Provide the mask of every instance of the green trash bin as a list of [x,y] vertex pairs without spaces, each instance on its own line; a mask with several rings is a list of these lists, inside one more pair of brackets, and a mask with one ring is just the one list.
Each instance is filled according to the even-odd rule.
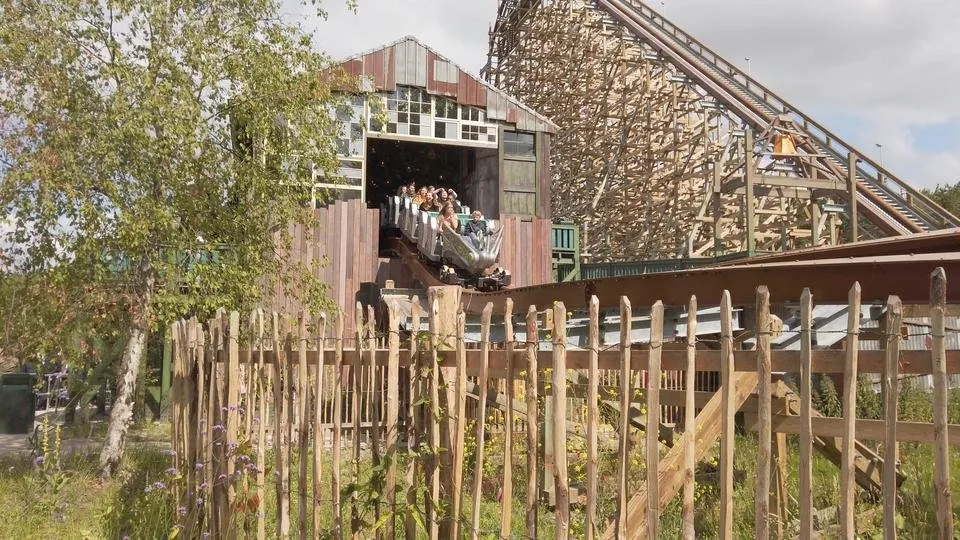
[[0,434],[23,434],[30,433],[33,428],[36,410],[35,389],[34,391],[35,375],[27,373],[11,373],[0,375]]

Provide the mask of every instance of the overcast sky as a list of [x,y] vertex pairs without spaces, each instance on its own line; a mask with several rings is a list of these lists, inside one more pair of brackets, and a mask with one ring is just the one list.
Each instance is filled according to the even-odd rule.
[[[730,61],[743,65],[749,55],[754,77],[864,152],[879,158],[877,143],[883,144],[883,161],[895,174],[921,188],[960,181],[960,15],[960,0],[834,0],[830,1],[762,0],[664,0],[663,9],[667,17]],[[344,8],[344,0],[325,0],[331,18],[317,25],[316,45],[336,59],[377,47],[406,35],[414,35],[470,71],[477,72],[486,60],[488,29],[495,19],[497,0],[361,0],[356,14]],[[304,12],[296,0],[286,0],[286,15],[294,19]],[[649,3],[660,10],[661,1]]]

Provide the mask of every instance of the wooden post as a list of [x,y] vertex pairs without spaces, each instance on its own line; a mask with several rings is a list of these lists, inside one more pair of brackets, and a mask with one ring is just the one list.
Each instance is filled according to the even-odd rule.
[[771,403],[771,378],[772,374],[770,353],[771,341],[770,297],[766,285],[757,288],[756,309],[756,336],[758,381],[758,414],[759,420],[758,439],[759,443],[755,489],[755,525],[756,537],[761,539],[770,537],[769,520],[769,513],[772,432]]
[[527,416],[527,481],[526,522],[528,538],[538,538],[537,499],[537,466],[538,422],[537,413],[538,407],[537,388],[538,374],[537,357],[539,337],[538,335],[536,306],[531,305],[528,309],[526,320],[526,351],[527,361],[526,394]]
[[331,492],[333,504],[334,537],[338,539],[342,538],[343,531],[342,514],[342,506],[340,493],[341,485],[341,458],[342,436],[343,402],[343,393],[345,389],[343,382],[343,368],[344,316],[342,310],[337,310],[335,326],[335,344],[334,371],[335,381],[333,392],[334,408],[332,447],[332,465]]
[[[661,301],[657,301],[652,307],[651,312],[650,347],[648,374],[646,433],[646,441],[645,448],[647,468],[647,492],[658,496],[647,498],[647,537],[653,539],[660,538],[659,475],[659,445],[658,441],[660,421],[660,403],[661,361],[663,344],[664,308]],[[629,409],[623,409],[624,413],[628,414]]]
[[620,407],[618,463],[616,520],[618,535],[622,537],[626,532],[626,524],[629,518],[628,509],[629,447],[630,426],[629,421],[629,413],[631,405],[632,391],[631,349],[632,311],[630,300],[624,295],[620,301],[620,353],[621,357],[620,380]]
[[[363,308],[360,302],[356,302],[354,317],[355,331],[355,353],[350,372],[353,390],[351,405],[352,429],[352,454],[353,458],[352,479],[355,486],[359,481],[360,477],[360,426],[362,417],[360,413],[362,386],[362,371],[364,340]],[[351,534],[354,539],[359,539],[361,535],[360,527],[361,521],[358,493],[354,492],[351,497]]]
[[308,470],[309,464],[308,445],[309,441],[308,396],[309,390],[307,361],[309,313],[304,308],[299,316],[298,335],[298,370],[296,390],[299,420],[298,435],[299,470],[298,479],[298,524],[299,536],[301,540],[306,540],[308,533],[307,527],[308,515]]
[[897,429],[898,407],[900,347],[900,331],[903,315],[902,304],[898,296],[890,296],[887,301],[885,328],[886,345],[885,347],[886,359],[883,377],[885,428],[883,479],[884,538],[888,540],[895,539],[897,535],[896,520],[897,472]]
[[950,459],[950,451],[947,436],[949,390],[946,368],[946,331],[944,318],[946,306],[946,292],[947,280],[944,268],[937,268],[931,275],[932,358],[934,391],[933,409],[934,431],[935,475],[934,484],[936,491],[937,521],[940,538],[953,538],[953,528]]
[[460,529],[462,512],[463,471],[465,454],[466,408],[466,376],[465,323],[465,313],[461,311],[457,315],[457,332],[456,336],[457,344],[457,366],[455,378],[456,384],[456,424],[456,430],[454,437],[453,491],[449,495],[453,498],[451,522],[452,538],[460,538]]
[[430,530],[430,540],[439,540],[439,517],[440,477],[440,419],[439,396],[439,360],[437,348],[440,342],[437,332],[439,331],[439,303],[435,296],[431,295],[431,306],[429,314],[429,322],[431,357],[430,370],[430,401],[431,407],[429,416],[431,441],[430,445],[431,453],[429,476],[430,480],[430,490],[429,503],[426,507]]
[[[480,536],[479,532],[482,494],[483,468],[485,439],[486,407],[487,396],[489,356],[490,348],[490,327],[493,307],[493,303],[487,303],[481,314],[481,355],[478,398],[478,408],[476,426],[476,454],[474,472],[474,478],[472,494],[472,508],[471,537],[477,540]],[[465,373],[461,373],[459,379],[465,379]]]
[[[382,397],[380,389],[380,381],[382,370],[377,367],[375,358],[377,347],[377,338],[375,312],[373,305],[367,305],[367,363],[369,371],[370,389],[368,400],[368,407],[370,422],[371,457],[373,466],[377,469],[381,463],[380,447],[381,411]],[[379,523],[381,513],[380,500],[376,499],[373,503],[374,517],[374,522]]]
[[858,228],[857,182],[857,164],[858,158],[856,154],[851,152],[848,157],[848,177],[847,181],[848,185],[849,211],[850,226],[848,238],[850,242],[855,242],[859,239]]
[[732,309],[729,291],[724,290],[721,302],[721,387],[722,397],[720,485],[720,527],[719,536],[721,540],[730,540],[733,536],[733,457],[735,449],[735,424],[736,404],[734,398],[734,365],[732,323]]
[[813,440],[811,419],[812,403],[812,298],[810,289],[805,288],[802,293],[800,302],[801,324],[800,343],[801,351],[800,414],[801,418],[800,449],[799,492],[798,496],[800,508],[799,534],[800,540],[808,540],[812,539],[813,515],[812,478],[812,444]]
[[587,539],[592,540],[599,534],[599,524],[597,520],[598,480],[598,437],[599,415],[598,393],[599,377],[598,363],[599,351],[599,299],[595,296],[591,296],[589,304],[589,330],[588,346],[589,350],[587,434],[587,485],[586,530]]
[[266,407],[268,387],[266,383],[268,379],[264,368],[265,358],[263,342],[264,338],[264,314],[262,309],[256,309],[256,342],[257,348],[256,385],[258,417],[257,428],[256,467],[257,467],[256,480],[257,508],[257,540],[266,540],[266,520],[258,517],[265,514],[265,485],[266,475],[265,470],[266,448],[266,424],[268,423]]
[[711,214],[713,218],[713,226],[712,233],[714,248],[714,257],[718,257],[723,254],[723,249],[721,228],[721,220],[723,216],[723,210],[721,196],[722,174],[721,165],[718,161],[712,162],[713,182],[713,190],[708,194],[711,198]]
[[287,335],[288,331],[285,318],[283,329],[280,328],[280,320],[277,314],[273,312],[273,343],[275,356],[274,369],[274,386],[275,414],[278,420],[274,424],[274,431],[275,467],[276,473],[277,516],[280,538],[289,538],[289,516],[288,465],[286,448],[288,443],[286,425],[288,421],[285,396],[289,374],[287,367],[289,352]]
[[397,466],[399,435],[398,431],[399,409],[399,349],[400,345],[399,320],[396,306],[391,303],[388,307],[388,349],[389,353],[387,373],[387,410],[386,453],[388,461],[388,467],[386,483],[386,499],[388,520],[384,527],[384,537],[393,540],[395,536],[396,493],[397,475]]
[[314,535],[318,535],[320,530],[322,510],[321,506],[322,496],[322,460],[323,440],[322,415],[323,410],[324,360],[326,348],[326,340],[327,317],[326,313],[321,313],[319,323],[315,335],[317,344],[318,360],[316,368],[316,377],[314,381],[313,404],[314,404],[313,419],[313,525]]
[[856,413],[856,384],[858,372],[859,333],[861,303],[861,291],[859,283],[855,283],[849,292],[848,311],[848,324],[846,346],[846,364],[844,376],[843,410],[844,430],[842,441],[840,510],[841,537],[854,539],[856,530],[855,515],[855,471]]
[[755,204],[754,187],[756,179],[756,167],[754,157],[754,135],[752,126],[745,127],[745,198],[744,202],[745,210],[744,214],[746,222],[745,228],[747,253],[752,256],[756,252],[755,213]]
[[[687,350],[685,372],[685,385],[684,432],[689,433],[696,433],[695,389],[696,371],[695,361],[697,337],[697,316],[698,308],[696,296],[692,296],[688,305],[687,328]],[[695,442],[684,447],[684,478],[682,522],[682,535],[685,540],[695,540],[695,473],[696,463],[695,458],[696,446]]]
[[552,382],[554,398],[554,425],[555,474],[554,479],[556,498],[556,510],[555,537],[560,540],[564,540],[569,537],[570,512],[569,505],[569,487],[568,483],[566,421],[567,416],[566,403],[566,370],[566,308],[562,302],[556,302],[553,307],[553,368],[552,372],[553,378]]
[[[408,457],[405,481],[407,510],[405,517],[405,540],[416,540],[417,487],[417,470],[424,471],[421,452],[419,452],[420,434],[422,430],[422,414],[423,406],[418,404],[424,400],[422,380],[423,367],[418,348],[421,319],[421,309],[419,298],[414,296],[411,301],[411,334],[408,361],[410,378],[407,421],[407,447]],[[416,458],[412,456],[411,452],[416,452]]]
[[515,338],[512,319],[513,301],[510,297],[505,302],[504,324],[505,338],[506,361],[507,365],[505,381],[506,391],[506,409],[504,413],[505,426],[504,435],[504,456],[502,477],[500,540],[509,539],[512,533],[513,481],[512,477],[513,459],[513,432],[515,424],[513,407],[514,387],[514,342]]
[[811,197],[810,203],[811,219],[811,244],[813,248],[819,246],[820,240],[820,232],[819,228],[821,213],[820,205],[814,197]]

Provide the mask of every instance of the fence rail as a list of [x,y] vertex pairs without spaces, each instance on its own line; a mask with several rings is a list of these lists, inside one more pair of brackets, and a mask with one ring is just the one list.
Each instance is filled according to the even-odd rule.
[[[886,538],[895,536],[897,489],[904,477],[884,460],[900,440],[933,444],[938,531],[952,538],[949,445],[960,445],[960,426],[947,424],[947,373],[960,373],[960,351],[946,351],[944,318],[946,277],[939,269],[931,278],[929,351],[900,351],[902,307],[896,296],[887,300],[882,335],[885,351],[859,351],[859,284],[851,288],[844,350],[813,350],[810,290],[801,291],[801,351],[771,350],[771,340],[781,331],[773,321],[766,287],[757,287],[755,348],[739,351],[743,340],[732,332],[730,294],[720,293],[721,332],[716,343],[698,342],[693,331],[676,350],[665,346],[662,303],[651,305],[650,343],[630,343],[630,299],[621,300],[621,343],[600,348],[597,298],[589,303],[589,348],[570,347],[566,339],[568,313],[562,302],[524,314],[528,337],[546,331],[552,350],[540,351],[540,341],[514,341],[512,301],[505,302],[504,342],[490,342],[492,304],[482,312],[480,343],[464,340],[465,316],[441,302],[442,288],[431,289],[425,313],[416,297],[405,329],[395,304],[388,304],[386,320],[377,322],[373,307],[355,306],[354,335],[345,336],[343,316],[291,318],[254,311],[242,323],[240,314],[222,312],[204,325],[195,320],[174,323],[173,442],[185,479],[178,497],[201,510],[181,524],[189,534],[205,530],[217,537],[247,531],[262,539],[269,535],[384,537],[474,538],[491,534],[506,539],[520,529],[529,537],[540,537],[549,522],[556,538],[571,536],[571,512],[583,512],[586,538],[659,537],[661,513],[682,490],[683,536],[694,537],[696,465],[719,443],[720,538],[733,538],[735,414],[746,413],[746,427],[757,433],[759,444],[754,525],[759,538],[771,536],[771,526],[782,538],[788,495],[800,503],[799,537],[813,535],[813,451],[832,455],[841,469],[840,535],[853,538],[856,490],[876,488],[882,500]],[[898,377],[908,373],[933,375],[933,424],[897,421]],[[817,373],[843,375],[842,418],[824,418],[811,408],[812,378]],[[858,373],[881,373],[884,391],[883,421],[856,419]],[[786,494],[785,433],[800,435],[799,493]],[[585,485],[571,485],[569,449],[574,439],[583,441],[586,466]],[[483,504],[500,506],[499,531],[480,531]],[[603,478],[597,462],[602,450],[616,454],[616,474]],[[697,373],[719,373],[719,386],[697,388]],[[788,388],[776,373],[799,373],[799,393]],[[874,455],[860,439],[883,440],[884,456]],[[697,298],[690,298],[688,325],[696,327]],[[486,446],[493,432],[504,438],[502,448]],[[514,504],[521,506],[525,524],[512,522]]]

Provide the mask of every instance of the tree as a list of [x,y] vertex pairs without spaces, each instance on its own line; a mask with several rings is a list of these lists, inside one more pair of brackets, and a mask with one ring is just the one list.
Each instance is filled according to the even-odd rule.
[[[122,455],[133,409],[132,401],[148,332],[182,315],[208,316],[214,308],[248,309],[267,299],[278,288],[296,292],[313,305],[323,301],[322,285],[285,255],[289,243],[288,224],[312,219],[303,202],[312,170],[333,178],[335,160],[332,82],[321,76],[330,64],[312,49],[310,35],[281,20],[279,0],[2,0],[0,10],[0,206],[10,218],[0,257],[10,273],[46,275],[69,267],[64,288],[75,293],[85,287],[105,291],[107,303],[127,322],[120,377],[100,462],[100,476],[112,475]],[[318,18],[325,15],[313,1]]]
[[955,185],[938,185],[932,190],[923,189],[923,192],[942,207],[955,216],[960,216],[960,180]]

